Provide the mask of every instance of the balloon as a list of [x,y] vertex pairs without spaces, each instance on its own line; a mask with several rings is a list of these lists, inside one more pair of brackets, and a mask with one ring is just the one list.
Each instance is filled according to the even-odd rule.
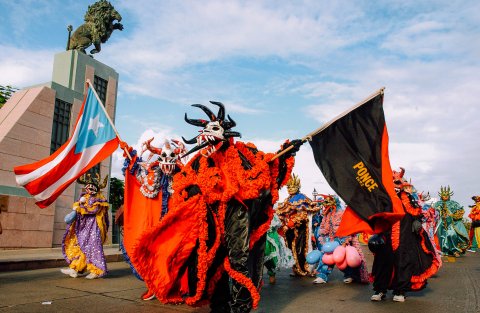
[[321,249],[322,251],[328,253],[332,253],[339,244],[337,241],[329,241],[324,244]]
[[360,266],[362,261],[360,256],[358,252],[355,248],[351,246],[347,246],[346,249],[346,257],[347,265],[350,267],[355,268]]
[[333,259],[333,254],[325,253],[322,258],[322,262],[325,264],[330,265],[336,264],[335,263]]
[[319,250],[313,250],[307,254],[306,258],[306,262],[309,264],[314,264],[318,262],[319,262],[320,258],[321,258],[322,254]]
[[347,259],[345,257],[344,260],[342,262],[338,263],[336,263],[337,266],[339,270],[343,270],[342,271],[346,269],[348,265],[347,263]]
[[346,252],[345,247],[341,246],[343,245],[338,245],[340,246],[336,247],[333,253],[333,258],[335,262],[336,263],[338,264],[343,262],[346,256]]

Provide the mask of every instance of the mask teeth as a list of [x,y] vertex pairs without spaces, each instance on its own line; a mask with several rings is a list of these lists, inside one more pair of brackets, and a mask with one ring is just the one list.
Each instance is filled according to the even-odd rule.
[[201,150],[201,152],[202,156],[207,157],[208,157],[213,154],[213,153],[217,151],[216,147],[212,145],[213,146],[209,146]]

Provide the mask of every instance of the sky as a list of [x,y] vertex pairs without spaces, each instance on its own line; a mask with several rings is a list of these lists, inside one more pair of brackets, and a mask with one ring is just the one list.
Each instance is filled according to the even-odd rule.
[[[209,100],[224,102],[228,114],[238,123],[234,130],[242,133],[241,141],[251,141],[265,152],[276,152],[283,140],[301,138],[379,89],[385,86],[384,109],[389,135],[390,162],[394,170],[403,167],[418,191],[428,192],[435,197],[441,186],[449,185],[454,192],[453,198],[467,209],[473,203],[472,196],[480,194],[479,174],[480,94],[480,1],[395,1],[217,1],[135,0],[137,1],[110,1],[122,16],[123,31],[116,30],[95,58],[115,69],[120,74],[115,124],[123,140],[135,147],[148,138],[155,137],[155,145],[160,146],[165,138],[193,138],[199,129],[183,121],[185,112],[192,118],[205,118],[202,111],[189,105],[196,103],[208,105]],[[68,25],[79,26],[88,5],[95,1],[51,0],[0,0],[2,19],[0,26],[0,84],[22,88],[51,80],[54,55],[65,50]],[[303,192],[310,197],[314,188],[320,193],[332,192],[315,163],[309,145],[305,144],[297,154],[294,172],[300,176]],[[112,174],[119,177],[123,158],[120,151],[114,153]]]

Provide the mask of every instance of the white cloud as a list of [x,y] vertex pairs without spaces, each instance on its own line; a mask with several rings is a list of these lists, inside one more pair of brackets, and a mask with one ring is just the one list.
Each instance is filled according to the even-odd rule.
[[0,85],[8,85],[20,88],[50,81],[52,80],[53,57],[56,51],[44,49],[35,51],[26,49],[22,49],[11,46],[1,45],[0,43],[0,72],[1,70],[0,81]]

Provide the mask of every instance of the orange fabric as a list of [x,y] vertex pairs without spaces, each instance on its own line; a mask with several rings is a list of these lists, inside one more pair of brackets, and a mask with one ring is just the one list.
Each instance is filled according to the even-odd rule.
[[124,221],[124,241],[123,243],[128,255],[131,257],[133,253],[133,248],[143,232],[149,229],[158,223],[161,217],[162,203],[162,193],[160,192],[156,198],[146,198],[140,191],[140,184],[137,180],[136,177],[128,172],[134,164],[137,157],[135,155],[126,171],[125,180],[124,203],[124,211],[123,215]]
[[480,220],[480,203],[476,203],[474,207],[472,209],[469,215],[467,216],[473,221],[475,221]]
[[404,206],[406,212],[416,217],[421,215],[422,213],[422,208],[418,207],[419,208],[416,208],[412,205],[408,196],[405,192],[402,192],[401,195],[401,200]]
[[401,219],[405,214],[384,212],[373,215],[370,218],[370,220],[374,220],[374,228],[371,227],[369,223],[360,218],[351,208],[347,206],[344,213],[340,224],[337,230],[336,235],[338,237],[342,237],[351,235],[361,233],[371,234],[384,232],[390,229],[392,224]]
[[389,140],[388,133],[386,125],[385,124],[382,139],[382,145],[381,149],[382,159],[382,183],[390,197],[392,204],[393,208],[391,213],[393,213],[391,222],[399,221],[405,214],[401,201],[397,195],[394,188],[393,178],[393,174],[389,160],[388,141]]
[[395,251],[398,249],[400,242],[400,221],[397,221],[392,227],[391,235],[392,247],[393,251]]

